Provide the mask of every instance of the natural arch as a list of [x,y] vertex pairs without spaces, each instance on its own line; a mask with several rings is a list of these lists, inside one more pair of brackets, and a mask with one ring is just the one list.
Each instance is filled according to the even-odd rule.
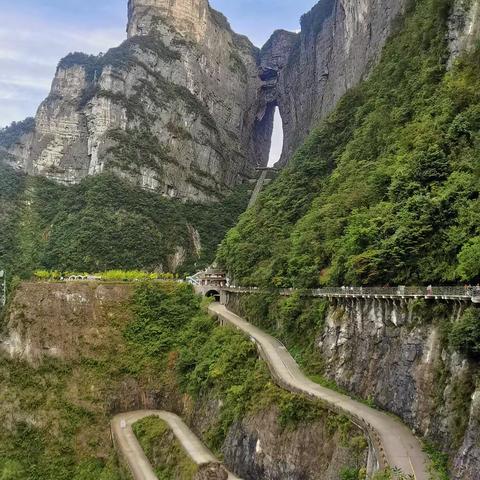
[[283,148],[283,142],[284,138],[283,125],[282,119],[279,107],[275,105],[274,111],[274,115],[273,126],[270,144],[270,149],[268,167],[274,167],[281,159]]

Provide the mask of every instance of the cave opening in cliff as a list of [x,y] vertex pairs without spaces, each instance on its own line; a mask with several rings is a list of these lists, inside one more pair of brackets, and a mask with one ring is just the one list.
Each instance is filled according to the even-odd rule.
[[271,139],[271,143],[269,157],[268,166],[273,167],[280,159],[282,154],[283,148],[284,137],[283,126],[282,118],[278,106],[276,106],[274,115],[273,128]]

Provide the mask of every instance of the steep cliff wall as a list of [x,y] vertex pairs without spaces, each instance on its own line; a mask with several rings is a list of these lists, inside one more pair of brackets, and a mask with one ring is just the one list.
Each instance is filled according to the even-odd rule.
[[475,480],[480,472],[480,424],[478,414],[480,406],[480,371],[478,363],[471,361],[447,348],[445,333],[456,322],[467,305],[395,302],[384,300],[355,300],[351,301],[339,301],[331,305],[327,316],[325,329],[318,337],[318,347],[325,364],[325,374],[340,386],[365,399],[369,398],[382,408],[399,416],[416,431],[448,453],[452,459],[453,478],[460,480]]
[[224,17],[210,8],[207,0],[167,2],[162,0],[150,1],[135,0],[129,3],[128,40],[99,58],[73,53],[60,62],[49,97],[40,106],[36,118],[36,129],[10,150],[17,156],[17,162],[33,175],[43,175],[64,183],[77,183],[86,176],[113,169],[143,187],[158,190],[168,195],[200,201],[219,198],[231,187],[252,175],[253,166],[267,162],[269,147],[254,147],[253,132],[260,81],[257,74],[257,51],[247,38],[235,34]]
[[[363,0],[353,3],[342,0],[322,0],[302,17],[300,34],[276,31],[259,54],[247,38],[233,33],[224,16],[210,7],[207,0],[128,0],[128,41],[100,58],[78,54],[71,55],[60,62],[50,95],[39,108],[36,119],[36,129],[10,148],[18,165],[35,175],[44,175],[64,183],[77,183],[86,176],[113,169],[145,188],[157,189],[169,195],[201,201],[219,196],[232,186],[253,175],[253,167],[266,164],[270,146],[274,110],[277,105],[282,115],[285,138],[281,164],[285,165],[313,128],[333,110],[342,96],[366,77],[379,58],[384,45],[406,8],[407,0]],[[456,0],[450,13],[449,28],[449,44],[452,62],[460,52],[474,44],[479,28],[479,3]]]
[[480,37],[480,0],[454,0],[450,14],[448,38],[451,55],[450,54],[450,66],[457,57],[465,50],[471,50]]
[[262,76],[268,78],[269,101],[279,107],[283,122],[284,132],[284,148],[280,164],[286,164],[314,127],[332,111],[342,96],[366,77],[379,58],[385,43],[393,29],[397,18],[404,13],[408,0],[361,0],[353,2],[345,0],[322,0],[308,13],[303,16],[301,22],[301,31],[297,36],[281,31],[275,32],[267,44],[262,48],[261,62]]

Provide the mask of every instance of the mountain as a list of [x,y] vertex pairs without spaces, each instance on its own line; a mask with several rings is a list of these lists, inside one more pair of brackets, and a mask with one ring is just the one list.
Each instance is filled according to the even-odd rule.
[[411,3],[406,13],[396,24],[396,30],[383,50],[379,63],[357,87],[350,89],[330,115],[315,128],[278,178],[260,198],[255,207],[247,212],[224,242],[219,257],[238,284],[298,286],[361,284],[367,285],[448,283],[462,281],[477,282],[480,276],[479,177],[478,157],[480,134],[479,98],[480,84],[478,36],[479,27],[478,2],[454,3],[447,0],[422,0]]
[[169,196],[198,201],[219,200],[234,186],[254,175],[253,167],[267,162],[269,148],[256,149],[254,140],[255,110],[260,81],[257,74],[258,51],[246,38],[234,33],[223,16],[209,7],[207,0],[197,1],[192,9],[189,2],[175,2],[175,7],[169,7],[170,2],[134,0],[129,3],[128,39],[121,45],[97,57],[78,53],[70,54],[59,63],[50,94],[40,106],[35,119],[35,129],[11,149],[19,166],[32,175],[39,175],[67,184],[79,183],[84,177],[111,170],[137,185]]
[[[255,167],[267,165],[275,107],[279,106],[284,122],[285,139],[283,165],[316,123],[332,110],[344,92],[365,77],[380,54],[383,45],[404,6],[401,2],[367,2],[358,10],[341,1],[322,1],[303,17],[301,33],[276,32],[260,52],[248,39],[233,32],[224,16],[211,8],[206,0],[168,2],[163,0],[131,0],[128,5],[127,41],[97,57],[74,52],[60,61],[49,97],[40,105],[36,117],[0,131],[0,160],[28,174],[15,198],[16,209],[8,209],[9,232],[17,225],[16,240],[0,252],[0,261],[10,266],[13,246],[23,252],[20,271],[26,274],[34,267],[82,270],[109,268],[196,269],[212,259],[217,244],[245,207],[249,180],[255,177]],[[194,204],[206,205],[199,215]],[[116,241],[127,234],[128,242]]]
[[96,57],[78,53],[71,54],[60,61],[50,94],[37,111],[34,128],[8,149],[16,157],[16,165],[32,175],[40,175],[65,184],[76,184],[87,176],[112,171],[141,187],[160,192],[167,196],[202,202],[221,199],[230,189],[255,175],[254,167],[266,165],[270,148],[274,110],[279,105],[285,132],[284,163],[305,138],[316,122],[330,112],[343,94],[363,78],[377,59],[397,17],[404,9],[405,1],[368,1],[354,7],[343,1],[323,0],[302,18],[302,33],[276,32],[260,52],[247,38],[233,32],[224,16],[210,7],[207,0],[169,2],[165,0],[130,0],[128,6],[128,38],[122,45]]

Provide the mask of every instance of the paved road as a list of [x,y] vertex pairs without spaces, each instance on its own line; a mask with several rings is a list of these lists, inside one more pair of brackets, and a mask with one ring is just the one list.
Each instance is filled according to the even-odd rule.
[[[197,465],[202,465],[218,461],[181,419],[177,415],[163,411],[149,411],[145,410],[120,414],[114,417],[111,426],[115,444],[121,455],[127,463],[133,476],[134,480],[158,480],[151,465],[144,453],[132,430],[132,425],[136,422],[142,419],[153,415],[159,417],[167,423],[187,453]],[[242,480],[230,473],[229,473],[229,480]]]
[[391,467],[397,467],[406,474],[413,475],[416,480],[428,480],[430,477],[427,471],[428,459],[424,453],[420,442],[405,425],[392,416],[369,407],[344,395],[316,384],[304,375],[295,361],[283,345],[274,338],[231,312],[224,306],[217,304],[212,304],[209,308],[211,312],[224,322],[234,326],[250,336],[258,345],[273,375],[282,386],[294,392],[301,392],[320,399],[326,402],[336,409],[361,419],[363,423],[369,425],[370,437],[378,440],[377,456]]

